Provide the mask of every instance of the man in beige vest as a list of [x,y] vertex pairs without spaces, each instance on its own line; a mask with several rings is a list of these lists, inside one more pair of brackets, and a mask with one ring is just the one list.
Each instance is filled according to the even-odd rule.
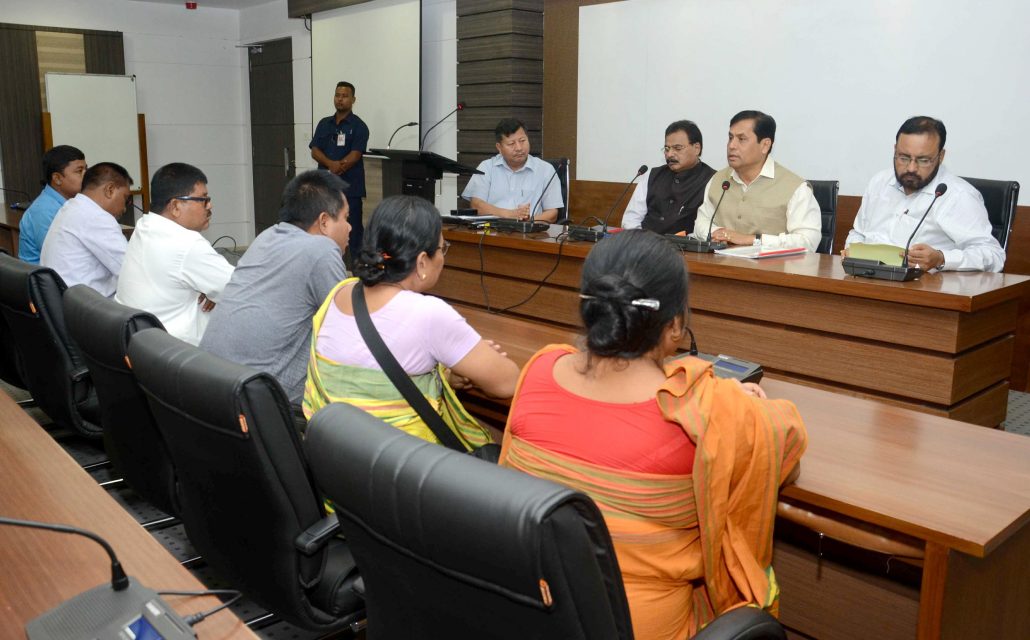
[[[711,239],[733,245],[761,245],[768,248],[802,247],[815,252],[821,239],[821,213],[811,189],[806,181],[774,161],[770,156],[775,137],[775,119],[761,112],[748,110],[738,113],[731,119],[727,147],[728,167],[717,172],[707,184],[704,201],[698,211],[692,236],[705,240],[711,223]],[[723,183],[728,183],[729,189],[723,190]]]

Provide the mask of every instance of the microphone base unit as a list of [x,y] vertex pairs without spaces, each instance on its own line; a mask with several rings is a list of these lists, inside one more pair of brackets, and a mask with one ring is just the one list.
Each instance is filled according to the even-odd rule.
[[527,234],[548,231],[550,224],[541,222],[522,221],[507,219],[500,219],[493,222],[492,227],[499,231],[509,231]]
[[846,273],[854,276],[898,282],[915,280],[925,273],[921,268],[889,265],[877,260],[870,260],[847,257],[842,260],[842,265]]
[[192,628],[161,599],[156,592],[143,586],[130,577],[128,588],[116,592],[108,582],[86,591],[32,620],[25,627],[28,640],[91,640],[101,638],[158,637],[168,640],[192,639],[196,637]]
[[568,235],[570,239],[574,240],[592,242],[597,242],[605,238],[608,234],[605,230],[579,226],[572,226],[570,225],[568,229]]
[[718,242],[699,240],[694,238],[669,234],[664,236],[677,246],[681,251],[701,253],[711,253],[717,250],[725,249],[728,245],[724,242]]

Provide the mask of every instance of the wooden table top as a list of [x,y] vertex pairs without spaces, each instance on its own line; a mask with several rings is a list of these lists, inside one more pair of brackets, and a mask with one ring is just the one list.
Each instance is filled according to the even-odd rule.
[[[206,589],[88,475],[69,455],[7,395],[0,391],[0,514],[8,517],[71,525],[94,531],[111,544],[128,575],[153,590],[201,590]],[[110,561],[96,542],[77,536],[0,525],[0,565],[3,575],[0,585],[0,628],[15,636],[28,621],[84,591],[111,580]],[[194,627],[201,639],[257,638],[231,611],[222,610]],[[181,615],[210,609],[220,604],[216,597],[163,597]]]
[[[755,260],[710,254],[684,253],[692,275],[717,277],[815,291],[972,313],[1008,300],[1030,296],[1030,277],[1012,274],[973,272],[950,272],[927,274],[913,282],[893,282],[850,276],[844,270],[839,255],[812,254],[760,260]],[[554,255],[558,253],[562,226],[552,224],[548,231],[532,234],[475,231],[445,226],[444,237],[452,242],[461,242]],[[594,243],[579,241],[566,241],[561,248],[562,255],[582,259],[588,254]]]
[[[943,545],[980,558],[1030,522],[1030,437],[1007,433],[916,412],[907,409],[767,378],[762,384],[770,397],[791,399],[798,407],[809,432],[809,447],[802,460],[802,473],[797,483],[782,490],[784,496]],[[575,343],[576,333],[549,325],[490,313],[463,305],[454,306],[485,338],[496,340],[521,367],[536,350],[549,343]]]

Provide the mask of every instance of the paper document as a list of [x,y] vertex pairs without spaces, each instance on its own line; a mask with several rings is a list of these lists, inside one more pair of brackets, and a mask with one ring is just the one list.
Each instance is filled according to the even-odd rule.
[[760,246],[741,246],[731,248],[714,250],[716,254],[755,259],[760,259],[804,254],[808,251],[803,247],[773,248],[764,249]]
[[890,266],[901,266],[904,248],[886,244],[877,244],[853,243],[847,249],[848,257],[859,259],[878,261]]

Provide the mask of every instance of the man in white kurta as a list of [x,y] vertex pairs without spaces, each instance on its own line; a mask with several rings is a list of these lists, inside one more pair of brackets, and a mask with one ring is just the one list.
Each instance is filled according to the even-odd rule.
[[195,345],[199,345],[208,321],[208,313],[219,299],[233,272],[233,268],[199,232],[209,225],[211,209],[206,177],[198,168],[182,163],[174,163],[160,168],[151,181],[151,211],[140,219],[128,244],[115,298],[120,303],[153,313],[162,322],[169,334]]
[[[885,170],[874,176],[865,192],[860,209],[845,243],[887,244],[904,248],[911,237],[908,259],[910,264],[924,269],[986,271],[1001,272],[1007,254],[994,237],[982,195],[973,186],[944,168],[946,129],[941,121],[925,116],[916,116],[904,122],[896,135],[893,170]],[[948,185],[943,194],[934,201],[939,184]]]

